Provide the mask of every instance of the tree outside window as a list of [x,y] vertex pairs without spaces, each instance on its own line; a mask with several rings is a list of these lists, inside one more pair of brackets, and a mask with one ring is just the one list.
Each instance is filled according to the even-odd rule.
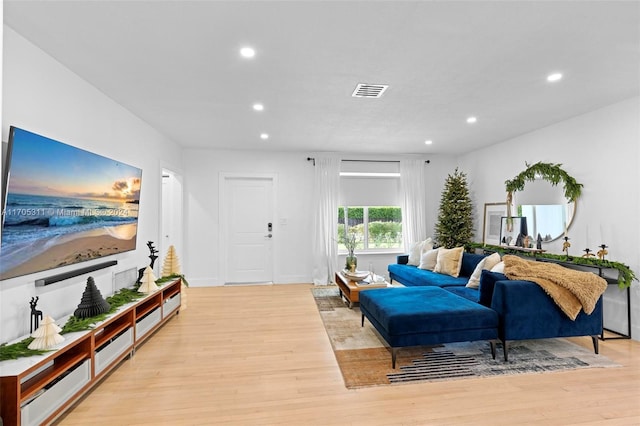
[[403,247],[402,240],[402,219],[401,208],[396,206],[344,206],[338,208],[338,247],[340,251],[347,251],[344,244],[345,238],[348,234],[355,234],[357,243],[356,250],[361,251],[378,251],[388,249],[398,249]]

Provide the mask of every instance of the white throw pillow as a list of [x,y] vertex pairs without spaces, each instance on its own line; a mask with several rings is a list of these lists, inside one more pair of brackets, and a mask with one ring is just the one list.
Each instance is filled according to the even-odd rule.
[[466,287],[471,288],[479,288],[479,286],[480,276],[483,269],[485,269],[485,265],[487,258],[483,258],[477,265],[469,279],[469,280],[466,285]]
[[437,261],[438,254],[439,248],[435,249],[424,251],[422,254],[420,263],[418,267],[420,269],[433,271],[436,265]]
[[426,240],[415,243],[411,245],[409,254],[408,265],[419,266],[421,260],[421,256],[424,251],[430,250],[433,248],[433,244],[431,238],[427,238]]
[[499,253],[493,253],[480,261],[474,270],[466,286],[470,288],[479,288],[479,284],[482,270],[490,270],[501,261]]
[[493,270],[491,269],[497,265],[497,264],[501,262],[501,257],[499,253],[494,253],[484,259],[487,261],[485,262],[484,269]]
[[502,261],[497,264],[489,271],[494,272],[504,273],[504,268],[505,266],[503,261]]

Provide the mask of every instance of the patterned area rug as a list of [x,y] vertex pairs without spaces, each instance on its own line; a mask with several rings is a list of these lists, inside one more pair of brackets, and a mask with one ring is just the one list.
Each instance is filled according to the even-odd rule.
[[537,373],[586,368],[620,366],[607,358],[564,339],[546,339],[511,342],[509,352],[509,362],[504,362],[500,344],[495,361],[491,358],[489,342],[470,342],[454,343],[430,347],[426,346],[405,348],[398,352],[396,370],[392,369],[390,350],[370,323],[365,319],[365,325],[361,328],[361,314],[357,306],[352,309],[340,298],[337,286],[312,288],[312,292],[339,365],[347,388],[355,388],[388,384],[414,383],[422,381],[445,380],[512,374]]

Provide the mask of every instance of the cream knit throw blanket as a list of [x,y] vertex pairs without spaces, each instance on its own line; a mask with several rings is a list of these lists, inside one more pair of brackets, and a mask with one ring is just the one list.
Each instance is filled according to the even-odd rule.
[[537,283],[554,301],[568,317],[574,321],[582,308],[588,314],[592,313],[599,298],[607,288],[607,281],[593,273],[573,270],[552,263],[529,261],[513,255],[505,255],[503,259],[505,266],[504,273],[510,279],[531,281]]

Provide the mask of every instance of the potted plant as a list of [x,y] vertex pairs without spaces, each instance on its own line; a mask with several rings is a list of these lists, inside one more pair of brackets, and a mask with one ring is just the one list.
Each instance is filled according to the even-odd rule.
[[351,272],[355,272],[357,268],[357,258],[354,253],[357,243],[356,233],[349,233],[345,238],[344,244],[348,252],[346,259],[345,269]]

